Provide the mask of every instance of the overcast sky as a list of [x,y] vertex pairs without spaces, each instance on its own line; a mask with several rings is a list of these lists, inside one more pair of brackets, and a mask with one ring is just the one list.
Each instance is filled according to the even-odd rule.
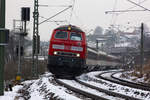
[[[72,12],[72,9],[68,9],[68,10],[50,20],[51,21],[66,21],[61,23],[50,22],[46,22],[40,25],[39,28],[39,33],[41,37],[41,40],[46,41],[50,39],[50,36],[52,32],[52,30],[60,25],[62,25],[70,23],[74,25],[78,26],[82,29],[87,32],[93,29],[97,26],[100,26],[104,28],[104,29],[108,28],[111,24],[120,25],[122,26],[120,27],[135,26],[140,26],[140,23],[143,22],[149,25],[150,27],[150,11],[140,12],[131,12],[116,14],[105,14],[106,11],[119,10],[125,10],[133,6],[132,10],[142,10],[142,8],[138,7],[133,7],[136,6],[126,0],[75,0],[75,4]],[[28,24],[27,28],[30,29],[29,33],[30,31],[29,37],[32,37],[33,31],[32,33],[33,27],[32,29],[33,21],[32,14],[33,10],[34,0],[6,0],[6,27],[10,29],[14,28],[13,27],[13,21],[14,19],[19,20],[21,15],[21,7],[31,7],[31,20]],[[44,17],[44,18],[48,18],[52,16],[62,10],[66,8],[67,7],[42,7],[40,6],[39,9],[40,16]],[[73,3],[73,0],[39,0],[39,5],[64,5],[69,5]],[[149,9],[150,9],[150,0],[131,0],[137,3],[144,1],[141,5]],[[45,19],[41,18],[40,17],[40,22],[44,20]],[[71,13],[72,13],[71,21],[70,19]]]

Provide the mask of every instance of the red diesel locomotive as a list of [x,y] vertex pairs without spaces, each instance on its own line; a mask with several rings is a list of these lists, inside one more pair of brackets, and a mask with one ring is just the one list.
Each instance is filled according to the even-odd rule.
[[87,46],[85,33],[79,28],[75,26],[71,25],[67,25],[56,28],[53,32],[50,41],[49,47],[48,60],[48,70],[57,76],[64,75],[66,75],[71,76],[69,75],[75,76],[81,74],[86,63],[86,58]]

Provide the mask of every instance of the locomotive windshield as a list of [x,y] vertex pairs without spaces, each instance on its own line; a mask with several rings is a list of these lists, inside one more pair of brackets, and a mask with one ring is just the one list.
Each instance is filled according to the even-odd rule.
[[62,39],[67,39],[68,33],[69,32],[63,31],[57,31],[55,35],[55,38]]
[[82,39],[82,37],[80,33],[72,32],[70,34],[70,40],[74,40],[81,41]]

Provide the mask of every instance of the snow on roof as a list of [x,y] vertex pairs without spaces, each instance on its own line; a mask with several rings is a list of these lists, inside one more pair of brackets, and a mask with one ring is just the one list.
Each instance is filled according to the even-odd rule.
[[118,59],[118,57],[111,55],[107,54],[106,52],[100,51],[97,52],[97,51],[90,49],[92,48],[87,48],[89,52],[90,51],[96,54],[107,56],[111,58]]
[[87,48],[87,50],[97,54],[97,51],[90,49],[92,48]]
[[97,52],[101,55],[107,55],[107,53],[102,51],[99,51]]
[[116,59],[118,59],[118,57],[111,55],[106,55],[109,57]]
[[90,41],[86,44],[90,47],[96,47],[96,43],[91,41]]
[[131,43],[127,42],[123,43],[121,43],[115,44],[115,47],[131,47]]
[[140,38],[140,35],[124,35],[128,38]]
[[96,38],[96,40],[101,41],[106,41],[108,39],[100,38]]

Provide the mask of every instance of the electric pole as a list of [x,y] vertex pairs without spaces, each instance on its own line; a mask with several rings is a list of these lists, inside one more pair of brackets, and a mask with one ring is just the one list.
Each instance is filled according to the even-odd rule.
[[54,17],[60,14],[73,6],[70,5],[66,8],[52,16],[39,23],[39,12],[38,8],[39,8],[38,0],[34,0],[34,9],[33,16],[34,20],[33,25],[33,44],[32,49],[33,47],[32,52],[32,77],[34,78],[38,77],[38,55],[40,51],[40,40],[39,29],[39,25],[43,23],[48,21]]
[[5,48],[3,44],[4,44],[5,40],[5,34],[3,30],[4,30],[5,26],[5,0],[0,0],[0,95],[4,95],[4,54]]
[[141,27],[141,47],[140,45],[141,49],[141,70],[143,67],[144,59],[144,55],[143,50],[144,52],[143,47],[144,41],[143,43],[144,38],[143,34],[144,30],[144,24],[142,22]]
[[4,61],[5,54],[4,56],[5,52],[5,46],[8,45],[9,34],[9,30],[7,29],[5,29],[5,0],[0,0],[0,96],[3,95],[4,95],[4,71],[5,59]]
[[[37,77],[38,75],[38,53],[39,49],[38,51],[39,43],[38,45],[39,41],[38,43],[39,38],[38,40],[39,36],[39,13],[38,9],[39,5],[38,4],[38,0],[34,0],[34,8],[33,17],[34,21],[33,24],[33,45],[32,50],[33,48],[32,53],[32,58],[33,62],[32,67],[32,77]],[[36,56],[36,61],[35,59]]]

